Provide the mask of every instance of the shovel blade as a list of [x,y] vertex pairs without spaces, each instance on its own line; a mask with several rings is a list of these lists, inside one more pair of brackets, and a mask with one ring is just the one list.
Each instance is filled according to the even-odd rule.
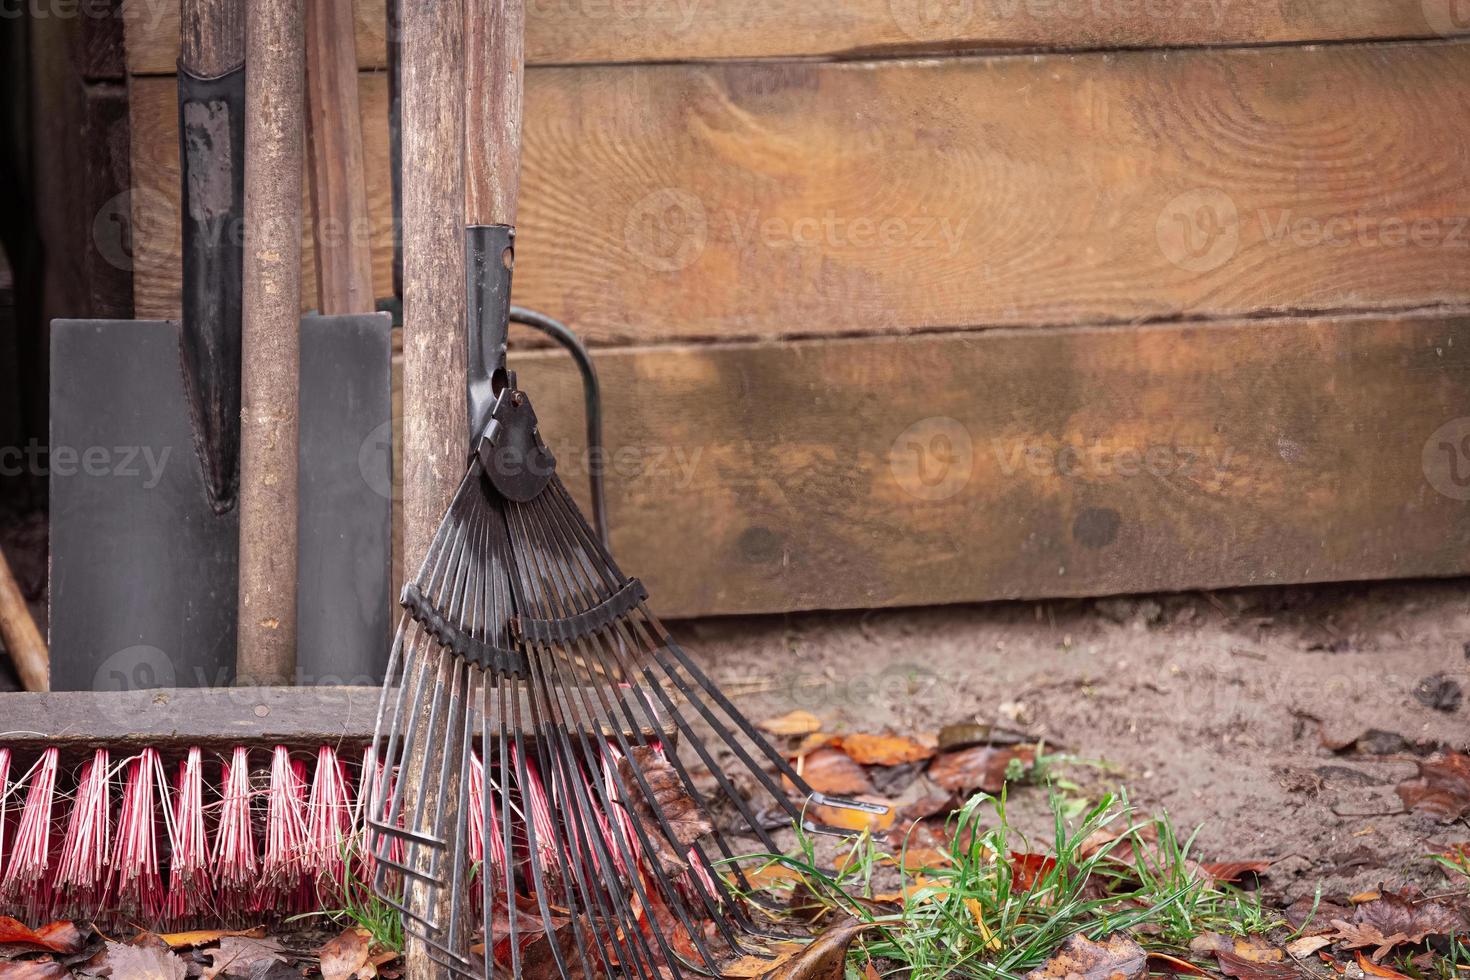
[[[238,511],[216,513],[209,501],[181,371],[178,323],[170,321],[57,320],[52,324],[50,505],[51,521],[50,616],[53,690],[127,690],[228,685],[235,673],[238,548]],[[386,314],[304,318],[302,341],[299,657],[302,680],[377,681],[387,657],[390,529],[390,323]]]

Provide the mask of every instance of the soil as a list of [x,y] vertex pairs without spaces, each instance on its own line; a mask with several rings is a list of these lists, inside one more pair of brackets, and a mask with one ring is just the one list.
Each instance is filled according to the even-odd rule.
[[[1350,895],[1385,882],[1444,888],[1444,878],[1424,856],[1470,838],[1470,827],[1404,811],[1394,786],[1417,773],[1416,759],[1437,748],[1470,750],[1470,705],[1453,693],[1470,685],[1470,592],[1463,581],[1242,590],[1208,594],[711,620],[681,623],[673,631],[752,719],[763,719],[803,707],[822,718],[829,732],[931,732],[948,723],[975,719],[1042,736],[1051,747],[1092,763],[1067,767],[1089,796],[1122,787],[1144,812],[1167,812],[1183,832],[1200,827],[1194,856],[1201,861],[1274,860],[1263,885],[1271,899],[1287,903],[1322,886],[1326,895]],[[1047,840],[1050,820],[1044,788],[1024,787],[1010,795],[1010,813],[1035,840]]]

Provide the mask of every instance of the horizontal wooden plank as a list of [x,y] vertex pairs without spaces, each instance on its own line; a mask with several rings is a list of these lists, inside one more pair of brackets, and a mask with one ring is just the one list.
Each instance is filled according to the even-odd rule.
[[[971,326],[1121,322],[1273,312],[1400,309],[1470,300],[1464,269],[1470,241],[1470,120],[1460,79],[1470,73],[1470,42],[841,64],[681,65],[531,70],[516,292],[518,301],[562,317],[597,343],[888,333]],[[172,81],[148,78],[134,87],[135,176],[142,204],[159,210],[136,227],[138,315],[163,315],[177,308],[177,235],[167,203],[177,198]],[[378,289],[388,289],[389,245],[384,82],[365,75],[363,93]]]
[[[70,751],[101,746],[120,753],[151,746],[169,752],[189,747],[228,748],[238,744],[314,747],[325,744],[363,747],[373,739],[381,690],[375,687],[240,687],[212,688],[32,693],[0,693],[0,748],[23,750],[54,746]],[[530,717],[529,701],[521,700],[523,716]]]
[[[1094,48],[1281,43],[1419,37],[1465,33],[1470,27],[1454,8],[1458,0],[1366,0],[1328,4],[1216,0],[990,0],[938,3],[928,0],[764,0],[754,3],[707,0],[554,0],[527,5],[526,52],[531,64],[572,64],[789,57],[845,57],[937,51],[967,51],[1012,48]],[[136,74],[172,74],[178,55],[178,5],[151,0],[128,0],[127,33],[129,70]],[[386,58],[384,0],[358,0],[357,9],[358,59],[363,68],[383,68]]]
[[[978,334],[599,351],[609,430],[608,483],[614,551],[626,572],[644,579],[661,614],[677,616],[868,607],[1470,573],[1470,455],[1470,315],[1403,318],[1286,319],[1201,325],[992,331]],[[560,355],[550,352],[513,357],[572,490],[586,500],[580,397],[574,370]]]

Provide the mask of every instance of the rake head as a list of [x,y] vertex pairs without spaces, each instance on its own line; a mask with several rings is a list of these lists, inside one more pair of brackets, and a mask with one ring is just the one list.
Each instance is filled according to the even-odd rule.
[[[765,934],[737,893],[752,891],[727,836],[709,820],[712,813],[738,814],[737,830],[774,854],[779,849],[759,815],[777,809],[816,832],[848,833],[806,818],[830,809],[883,813],[885,807],[817,795],[677,644],[650,610],[642,583],[623,574],[554,472],[554,460],[541,442],[528,401],[508,376],[468,469],[415,580],[407,586],[377,727],[388,765],[401,759],[397,779],[384,784],[370,814],[375,891],[403,914],[406,928],[457,975],[497,975],[497,955],[519,977],[523,949],[544,938],[560,975],[631,977],[714,975],[728,958],[762,954],[747,939]],[[470,950],[472,935],[483,929],[483,958]],[[447,918],[432,913],[447,888]]]

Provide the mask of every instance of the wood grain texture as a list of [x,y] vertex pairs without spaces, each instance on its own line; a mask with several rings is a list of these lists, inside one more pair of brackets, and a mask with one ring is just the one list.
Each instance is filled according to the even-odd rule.
[[[401,132],[404,175],[402,207],[404,397],[404,563],[412,569],[420,563],[462,477],[468,449],[466,393],[464,210],[465,67],[464,26],[465,0],[416,0],[402,8]],[[441,741],[419,740],[402,767],[405,785],[420,787],[405,804],[410,811],[430,815],[426,825],[448,833],[462,790],[456,763],[463,747],[464,729],[451,725]],[[419,882],[408,884],[405,898],[410,911],[450,932],[451,888],[432,894]],[[450,976],[421,940],[410,935],[405,952],[406,974],[427,979]],[[418,849],[417,869],[430,872],[428,849]],[[453,775],[441,784],[436,777],[447,765]]]
[[[116,753],[150,747],[168,754],[193,746],[216,749],[241,745],[315,747],[325,745],[361,747],[372,741],[381,695],[379,687],[256,687],[67,692],[44,694],[0,694],[0,746],[20,750],[56,746],[65,752],[107,747]],[[389,699],[386,717],[390,725],[397,700]],[[523,717],[530,714],[528,702],[523,702]],[[491,716],[492,729],[499,719]]]
[[[1064,324],[1311,311],[1391,309],[1470,300],[1464,265],[1470,239],[1469,116],[1460,80],[1470,71],[1470,43],[1034,57],[931,62],[535,69],[528,71],[524,167],[518,225],[516,301],[558,316],[598,344],[904,332],[976,325]],[[378,294],[389,289],[390,231],[382,81],[367,75],[362,88]],[[135,179],[170,199],[174,180],[161,163],[173,152],[167,81],[134,87]],[[177,291],[172,224],[140,222],[138,315],[165,315]]]
[[246,3],[241,0],[180,0],[177,9],[175,44],[177,59],[198,77],[211,78],[223,75],[239,67],[245,57]]
[[[609,421],[607,478],[613,550],[624,570],[649,585],[653,608],[667,617],[926,604],[1470,573],[1470,461],[1460,440],[1470,432],[1470,316],[1266,320],[1208,325],[1092,328],[605,351],[597,354]],[[510,357],[537,409],[563,479],[586,506],[581,397],[574,368],[557,352]]]
[[[1454,0],[1357,0],[1347,3],[1282,0],[1156,0],[1146,3],[1123,0],[981,0],[938,4],[929,0],[765,0],[755,3],[702,0],[569,0],[529,4],[526,49],[531,64],[574,64],[788,57],[847,57],[1016,48],[1125,48],[1159,46],[1262,44],[1442,36],[1470,31]],[[172,73],[178,46],[177,19],[170,9],[142,9],[147,0],[128,0],[140,13],[126,20],[129,69],[136,74]],[[386,59],[383,0],[357,0],[358,58],[362,68],[382,68]]]
[[292,684],[296,674],[300,338],[305,36],[303,0],[267,0],[251,5],[246,25],[247,52],[244,265],[242,324],[242,360],[238,680],[242,684]]
[[46,692],[50,690],[50,659],[47,644],[30,612],[27,602],[12,572],[3,550],[0,550],[0,639],[15,667],[24,689],[31,692]]
[[311,224],[320,311],[326,315],[368,313],[375,309],[371,255],[371,229],[365,177],[362,124],[352,26],[353,0],[306,0],[306,37],[307,141],[310,169]]
[[465,125],[466,224],[515,224],[521,169],[521,152],[524,76],[525,0],[466,0],[465,42],[466,46]]

